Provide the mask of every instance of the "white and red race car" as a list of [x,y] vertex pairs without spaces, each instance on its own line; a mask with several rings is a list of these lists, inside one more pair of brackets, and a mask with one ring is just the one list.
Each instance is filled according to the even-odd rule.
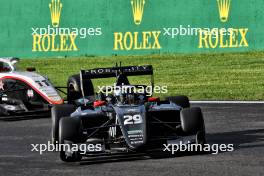
[[63,100],[55,88],[46,77],[36,73],[34,68],[28,68],[27,71],[21,71],[17,70],[15,65],[20,60],[17,58],[0,58],[0,119],[15,119],[19,118],[38,117],[47,116],[50,112],[51,105],[56,104],[62,104]]

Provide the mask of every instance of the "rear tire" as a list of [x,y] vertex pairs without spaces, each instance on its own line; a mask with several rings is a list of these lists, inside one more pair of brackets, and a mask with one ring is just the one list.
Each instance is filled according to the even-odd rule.
[[59,138],[59,122],[61,118],[66,116],[70,116],[71,113],[76,109],[74,105],[68,104],[64,104],[60,105],[54,105],[51,110],[52,126],[51,132],[52,138],[52,143],[55,144],[58,142]]
[[[80,119],[77,118],[65,117],[61,119],[59,123],[59,143],[62,144],[75,144],[79,142],[81,137],[81,124]],[[67,155],[63,148],[60,148],[60,158],[62,161],[69,162],[75,162],[80,161],[82,157],[79,153],[78,151],[74,151],[71,156]],[[65,141],[69,141],[71,143],[66,143]]]
[[167,102],[168,101],[171,101],[177,105],[182,107],[183,108],[189,108],[190,106],[189,98],[186,96],[173,96],[169,97],[166,97]]
[[[80,79],[80,75],[72,75],[74,76],[69,77],[67,85],[67,99],[69,103],[73,104],[75,100],[82,98],[81,84]],[[92,82],[90,79],[85,79],[84,81],[83,79],[83,84],[84,92],[85,96],[89,96],[94,95],[94,90]]]

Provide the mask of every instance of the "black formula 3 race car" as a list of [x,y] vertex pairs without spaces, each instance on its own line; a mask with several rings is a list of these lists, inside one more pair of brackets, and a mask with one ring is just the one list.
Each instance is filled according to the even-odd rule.
[[13,120],[33,118],[46,117],[50,117],[50,110],[52,105],[57,104],[62,104],[63,101],[61,97],[58,93],[56,89],[50,82],[47,77],[41,75],[35,72],[35,68],[28,68],[27,71],[21,71],[16,68],[16,63],[20,60],[17,58],[0,58],[0,120]]
[[[189,99],[185,96],[167,97],[164,101],[152,96],[144,91],[136,91],[136,88],[147,88],[147,85],[131,85],[127,77],[134,76],[150,75],[152,88],[154,86],[153,69],[151,65],[145,66],[128,66],[124,67],[118,66],[110,68],[103,68],[87,70],[81,70],[79,75],[70,76],[68,83],[68,96],[70,104],[57,105],[52,108],[52,143],[60,146],[60,157],[62,161],[69,162],[81,161],[83,157],[113,156],[116,154],[122,154],[127,155],[133,153],[141,153],[148,154],[154,151],[162,151],[164,144],[177,143],[181,141],[201,144],[205,143],[205,127],[201,109],[197,107],[190,107]],[[94,88],[91,79],[110,78],[111,77],[116,78],[115,88],[112,93],[105,93],[104,91],[94,94]],[[133,91],[123,91],[128,89]],[[104,89],[106,91],[109,87]]]

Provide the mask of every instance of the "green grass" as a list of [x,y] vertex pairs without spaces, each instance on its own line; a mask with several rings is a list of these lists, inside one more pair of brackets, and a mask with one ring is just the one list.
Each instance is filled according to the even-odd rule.
[[[193,100],[264,100],[264,52],[253,52],[251,53],[214,54],[184,55],[159,55],[133,56],[93,57],[59,58],[41,59],[24,59],[20,62],[19,67],[25,69],[26,67],[33,66],[37,68],[38,72],[48,76],[55,86],[65,86],[68,76],[70,75],[79,73],[79,69],[89,69],[99,67],[111,67],[117,62],[121,62],[125,65],[140,65],[151,64],[154,66],[155,80],[156,85],[168,85],[168,95],[158,95],[162,97],[169,95],[187,95]],[[143,78],[134,78],[133,81],[137,83],[143,83],[150,79],[145,77]],[[112,85],[112,82],[104,80],[98,80],[95,85],[102,85],[107,84]]]

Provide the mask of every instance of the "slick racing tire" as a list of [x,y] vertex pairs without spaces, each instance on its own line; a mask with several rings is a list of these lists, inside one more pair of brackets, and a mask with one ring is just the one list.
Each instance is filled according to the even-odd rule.
[[194,108],[189,108],[183,109],[180,113],[181,125],[183,132],[187,135],[196,135],[197,137],[197,143],[203,143],[205,139],[205,128],[203,116],[201,109],[198,107],[192,107]]
[[[74,75],[70,77],[69,77],[67,85],[67,99],[69,103],[74,103],[74,101],[79,99],[82,98],[81,84],[80,79],[80,75]],[[87,96],[95,95],[94,94],[94,90],[92,82],[90,79],[86,79],[84,80],[83,81],[84,95]]]
[[80,161],[82,157],[78,151],[74,151],[70,152],[70,154],[67,153],[62,146],[65,144],[69,145],[71,147],[72,144],[78,144],[76,143],[80,142],[81,134],[81,123],[80,119],[76,118],[68,117],[63,117],[65,118],[61,118],[59,124],[59,143],[62,144],[60,150],[60,159],[65,162],[75,162]]
[[186,96],[170,96],[172,97],[168,97],[164,98],[168,101],[171,101],[179,106],[181,106],[183,108],[189,108],[190,106],[189,98]]
[[74,105],[68,104],[63,104],[61,105],[54,105],[51,110],[52,126],[51,132],[52,138],[52,143],[55,144],[58,142],[59,138],[59,122],[62,117],[70,116],[70,114],[74,112],[75,108],[76,109]]

